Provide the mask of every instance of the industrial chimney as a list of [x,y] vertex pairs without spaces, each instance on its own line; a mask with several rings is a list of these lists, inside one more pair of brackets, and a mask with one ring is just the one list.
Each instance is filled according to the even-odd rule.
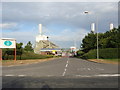
[[91,30],[94,34],[95,30],[95,23],[92,23],[91,26]]
[[42,34],[42,24],[39,24],[39,35],[36,36],[36,42],[38,42],[42,40],[45,40],[43,41],[48,40],[48,36]]
[[39,24],[39,34],[42,35],[42,24]]
[[111,31],[114,27],[112,22],[110,25],[110,29]]

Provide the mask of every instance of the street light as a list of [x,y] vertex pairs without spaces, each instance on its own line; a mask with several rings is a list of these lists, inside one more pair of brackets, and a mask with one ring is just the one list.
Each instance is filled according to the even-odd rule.
[[86,14],[90,13],[88,11],[84,11],[85,15]]
[[[97,40],[97,61],[99,58],[99,53],[98,40],[98,16],[96,14],[96,28]],[[84,11],[85,14],[89,14],[89,11]]]

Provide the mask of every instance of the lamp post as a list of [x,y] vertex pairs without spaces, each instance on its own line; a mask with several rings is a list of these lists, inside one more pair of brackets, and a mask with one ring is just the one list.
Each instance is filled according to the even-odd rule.
[[[99,58],[99,53],[98,40],[98,15],[96,15],[96,30],[97,38],[96,36],[97,40],[97,61]],[[85,14],[89,14],[89,11],[84,11]]]

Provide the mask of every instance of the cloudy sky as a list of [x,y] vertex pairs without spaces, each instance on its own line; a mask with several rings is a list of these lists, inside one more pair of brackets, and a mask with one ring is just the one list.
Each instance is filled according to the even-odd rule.
[[[116,27],[118,26],[118,3],[116,2],[2,2],[2,9],[1,8],[0,10],[2,10],[2,24],[1,22],[0,27],[2,27],[2,37],[5,38],[16,38],[17,42],[22,42],[25,44],[29,41],[31,41],[34,45],[36,35],[38,35],[38,24],[42,24],[43,28],[42,27],[43,33],[43,34],[49,36],[49,40],[57,44],[58,46],[63,47],[69,47],[74,45],[74,43],[75,41],[78,48],[79,48],[82,38],[86,35],[91,31],[91,26],[90,28],[91,23],[98,23],[98,32],[105,32],[109,30],[109,24],[112,23],[113,23],[115,28]],[[83,13],[85,11],[89,11],[89,15],[88,13],[87,15]],[[98,16],[98,21],[97,19]]]

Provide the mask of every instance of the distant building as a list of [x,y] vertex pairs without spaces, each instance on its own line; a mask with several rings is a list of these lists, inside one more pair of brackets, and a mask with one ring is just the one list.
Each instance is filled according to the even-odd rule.
[[71,48],[70,46],[71,52],[73,51],[76,51],[76,47],[75,46],[72,46]]
[[42,54],[41,50],[44,48],[44,49],[47,48],[52,48],[50,49],[58,48],[58,46],[48,40],[48,36],[44,35],[42,35],[42,24],[39,24],[39,35],[36,36],[36,41],[34,49],[34,52],[38,54]]
[[40,49],[41,54],[46,55],[51,55],[49,54],[56,55],[62,55],[62,51],[61,48],[44,48]]

